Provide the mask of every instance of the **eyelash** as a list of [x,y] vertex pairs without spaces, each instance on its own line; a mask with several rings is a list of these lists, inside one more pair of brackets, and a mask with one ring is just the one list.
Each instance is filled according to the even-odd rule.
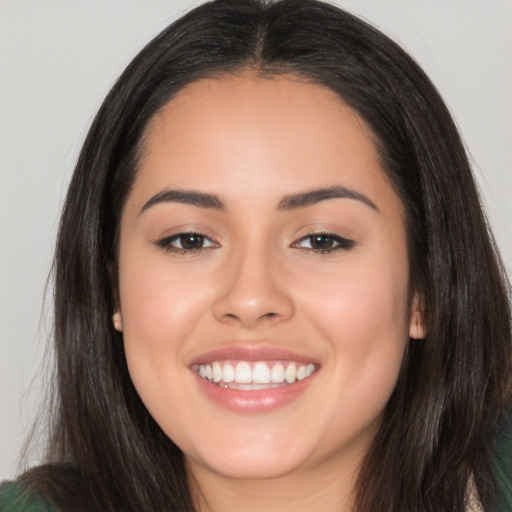
[[[172,252],[178,254],[196,254],[201,252],[208,248],[218,246],[215,242],[205,235],[197,232],[182,232],[162,239],[156,242],[157,247],[161,248],[167,252]],[[196,237],[204,242],[209,242],[209,245],[197,248],[188,248],[183,247],[183,243],[185,237]],[[182,246],[182,247],[177,247],[172,244],[179,240]]]
[[[356,243],[353,241],[335,234],[326,232],[320,232],[318,233],[312,233],[307,235],[303,237],[293,244],[293,248],[303,249],[318,254],[328,254],[340,250],[348,250],[352,248]],[[312,247],[300,247],[299,244],[309,239],[311,245],[312,240],[316,238],[318,240],[323,237],[324,241],[329,241],[335,243],[334,247],[330,247],[326,249],[316,249]]]
[[[161,248],[167,252],[171,252],[182,255],[192,254],[196,254],[213,247],[218,247],[218,244],[204,234],[197,232],[182,232],[162,239],[156,242],[157,247]],[[349,250],[354,246],[355,242],[335,234],[326,232],[319,232],[306,235],[292,244],[293,248],[306,250],[318,254],[328,254],[340,250]],[[206,241],[209,245],[196,248],[187,248],[183,247],[183,242],[186,237],[196,237],[202,241],[202,246]],[[312,240],[316,238],[317,240],[321,239],[325,242],[330,242],[337,245],[324,249],[315,249],[312,245]],[[310,247],[302,247],[299,245],[309,239]],[[176,247],[173,244],[180,240],[182,247]]]

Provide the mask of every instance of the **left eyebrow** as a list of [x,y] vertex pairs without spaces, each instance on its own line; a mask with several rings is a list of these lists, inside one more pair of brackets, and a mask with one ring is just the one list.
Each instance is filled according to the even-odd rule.
[[145,203],[140,212],[140,214],[155,205],[168,202],[174,202],[191,205],[202,208],[221,210],[225,210],[225,205],[219,197],[213,194],[205,193],[192,190],[165,190],[152,197]]
[[286,196],[279,202],[278,207],[279,210],[293,210],[311,206],[325,200],[342,198],[357,200],[377,211],[380,211],[373,201],[363,194],[348,188],[340,186],[334,186],[325,188],[308,191],[301,193]]

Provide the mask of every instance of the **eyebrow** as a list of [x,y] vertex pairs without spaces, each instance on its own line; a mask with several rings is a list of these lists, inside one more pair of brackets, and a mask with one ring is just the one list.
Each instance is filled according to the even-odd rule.
[[334,186],[330,187],[324,188],[286,196],[279,202],[278,207],[279,210],[293,210],[311,206],[325,200],[344,198],[351,199],[359,201],[373,209],[379,212],[379,208],[365,195],[351,189],[341,186]]
[[224,203],[217,195],[190,190],[166,190],[155,195],[148,200],[141,209],[140,214],[155,205],[167,202],[174,202],[191,205],[203,208],[221,210],[225,210],[226,208]]
[[[373,209],[379,211],[378,207],[365,195],[351,189],[341,186],[328,187],[285,196],[278,204],[278,210],[294,210],[311,206],[325,200],[344,198],[352,199],[359,201]],[[196,206],[202,208],[213,209],[222,211],[226,210],[226,205],[218,195],[190,190],[165,190],[155,195],[148,200],[141,209],[140,214],[155,205],[168,202],[174,202]]]

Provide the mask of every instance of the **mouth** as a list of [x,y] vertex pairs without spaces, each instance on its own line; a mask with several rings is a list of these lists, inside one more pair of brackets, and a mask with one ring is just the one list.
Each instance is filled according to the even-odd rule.
[[305,379],[314,373],[317,368],[313,363],[306,364],[294,361],[278,360],[268,361],[218,360],[208,363],[193,365],[192,370],[205,380],[215,385],[223,388],[250,391],[269,389],[288,386]]
[[312,384],[321,367],[318,360],[281,348],[260,344],[251,346],[243,345],[232,345],[213,350],[191,361],[190,369],[197,379],[198,387],[211,404],[235,413],[248,414],[264,413],[278,409],[300,398]]

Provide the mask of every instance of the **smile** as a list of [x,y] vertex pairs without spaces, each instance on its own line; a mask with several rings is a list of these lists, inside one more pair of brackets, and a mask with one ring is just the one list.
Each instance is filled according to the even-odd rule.
[[311,375],[317,369],[313,363],[305,364],[289,361],[258,361],[254,362],[244,361],[215,361],[211,363],[195,365],[194,369],[201,378],[222,388],[251,391],[286,386],[303,380]]

